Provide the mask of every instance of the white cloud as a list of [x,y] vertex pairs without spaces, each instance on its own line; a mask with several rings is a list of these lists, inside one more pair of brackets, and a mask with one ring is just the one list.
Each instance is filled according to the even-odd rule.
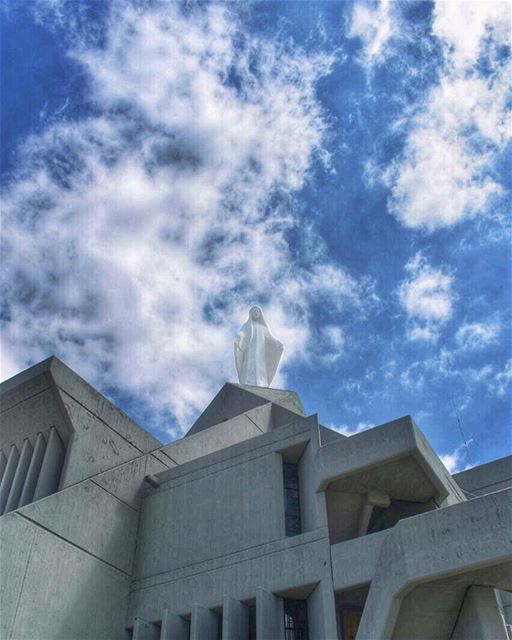
[[[328,73],[333,59],[327,55],[310,55],[277,42],[241,34],[231,5],[194,6],[183,11],[177,3],[147,5],[144,11],[119,2],[109,20],[101,47],[77,33],[73,55],[87,70],[98,115],[75,122],[60,122],[26,141],[18,171],[4,196],[2,285],[7,314],[2,333],[4,355],[20,368],[54,352],[99,387],[115,386],[136,398],[166,425],[174,415],[182,430],[226,379],[234,379],[231,340],[253,302],[261,303],[274,333],[286,344],[284,366],[274,384],[286,384],[286,364],[305,355],[311,334],[310,305],[321,301],[329,311],[347,304],[361,309],[368,297],[368,283],[359,282],[323,255],[321,248],[296,264],[286,236],[296,224],[291,200],[317,162],[327,162],[323,146],[326,124],[314,91],[318,78]],[[59,22],[74,24],[63,8],[55,13]],[[304,242],[322,245],[310,230]]]
[[347,37],[352,38],[356,37],[361,39],[363,47],[363,63],[369,67],[382,61],[385,57],[388,42],[395,34],[397,26],[393,14],[392,0],[378,0],[372,3],[365,3],[359,2],[354,4],[351,18],[350,27],[347,33]]
[[[443,227],[449,227],[465,219],[484,214],[493,215],[492,204],[502,197],[504,190],[492,171],[496,159],[504,151],[510,136],[509,106],[508,102],[510,67],[503,58],[503,47],[509,44],[510,20],[510,5],[506,2],[442,2],[435,3],[433,33],[443,45],[444,61],[439,80],[427,96],[424,104],[409,123],[409,128],[403,152],[384,172],[384,179],[391,191],[389,210],[404,225],[411,228],[422,228],[430,232]],[[480,56],[486,57],[489,71],[484,73],[477,67]]]
[[356,425],[350,426],[346,424],[338,425],[329,424],[329,428],[334,430],[348,437],[372,428],[376,425],[368,422],[360,422]]
[[466,323],[459,328],[456,334],[455,339],[460,348],[466,350],[475,350],[480,349],[488,345],[496,342],[499,336],[501,329],[500,323],[496,321],[490,321],[486,323],[478,322]]
[[343,355],[345,351],[346,337],[341,327],[336,325],[328,325],[323,327],[320,333],[320,356],[323,363],[328,365],[337,362]]
[[495,372],[494,376],[489,381],[488,386],[490,391],[499,397],[504,397],[507,393],[512,380],[512,358],[506,362],[502,370]]
[[407,264],[405,268],[409,275],[401,284],[398,290],[399,300],[408,317],[409,323],[408,335],[410,340],[420,340],[433,341],[437,340],[440,328],[452,317],[454,295],[452,291],[453,277],[441,270],[431,266],[419,252]]
[[463,443],[457,447],[450,453],[440,455],[440,459],[451,474],[471,468],[473,465],[467,462],[468,445],[472,443],[470,439],[467,443]]

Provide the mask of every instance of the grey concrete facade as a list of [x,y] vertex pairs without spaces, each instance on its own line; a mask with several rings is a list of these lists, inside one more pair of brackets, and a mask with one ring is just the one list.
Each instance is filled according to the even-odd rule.
[[512,458],[506,458],[451,476],[409,416],[347,438],[318,424],[317,416],[307,416],[296,393],[226,383],[183,439],[163,446],[57,359],[51,358],[7,381],[1,387],[0,476],[0,638],[46,640],[224,640],[473,639],[511,639],[512,609]]

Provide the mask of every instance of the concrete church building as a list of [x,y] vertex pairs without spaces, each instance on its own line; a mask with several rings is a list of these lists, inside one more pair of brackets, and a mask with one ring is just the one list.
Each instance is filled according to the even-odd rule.
[[56,358],[49,358],[2,384],[0,519],[1,529],[1,638],[48,640],[304,640],[365,639],[494,640],[510,638],[512,616],[512,505],[511,458],[505,458],[451,476],[409,416],[347,438],[318,424],[316,415],[305,416],[298,394],[265,387],[226,383],[182,439],[165,446],[141,428]]

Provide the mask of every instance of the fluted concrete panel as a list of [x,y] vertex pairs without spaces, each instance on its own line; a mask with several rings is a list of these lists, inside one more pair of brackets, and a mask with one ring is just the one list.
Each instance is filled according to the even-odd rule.
[[12,484],[18,463],[19,457],[17,446],[13,445],[10,448],[5,471],[0,484],[0,515],[4,513],[5,506],[6,506]]
[[194,604],[192,607],[191,628],[190,633],[190,640],[217,640],[218,638],[219,619],[217,614],[213,611],[198,604]]
[[222,640],[249,640],[249,608],[241,602],[225,595],[223,602],[223,623]]
[[39,476],[44,455],[46,448],[46,441],[42,433],[39,433],[36,439],[29,467],[27,472],[19,501],[18,508],[28,504],[32,501]]
[[284,640],[284,610],[282,598],[278,597],[259,587],[256,591],[256,640]]
[[190,620],[187,620],[180,616],[169,612],[170,611],[165,611],[162,621],[160,640],[189,640],[190,632]]
[[33,451],[32,445],[28,439],[24,441],[16,470],[11,487],[5,508],[5,512],[8,512],[18,507],[21,494],[26,478]]
[[45,497],[55,492],[58,488],[61,473],[65,455],[65,449],[61,439],[56,429],[53,426],[49,433],[48,441],[44,455],[38,480],[36,486],[33,498],[34,501]]

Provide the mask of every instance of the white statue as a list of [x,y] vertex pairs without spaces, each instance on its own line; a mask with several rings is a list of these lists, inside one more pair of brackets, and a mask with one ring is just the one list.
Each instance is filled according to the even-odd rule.
[[241,328],[234,341],[235,360],[240,383],[264,387],[269,387],[275,375],[284,348],[283,344],[272,335],[265,321],[260,307],[254,306],[250,310],[248,319]]

